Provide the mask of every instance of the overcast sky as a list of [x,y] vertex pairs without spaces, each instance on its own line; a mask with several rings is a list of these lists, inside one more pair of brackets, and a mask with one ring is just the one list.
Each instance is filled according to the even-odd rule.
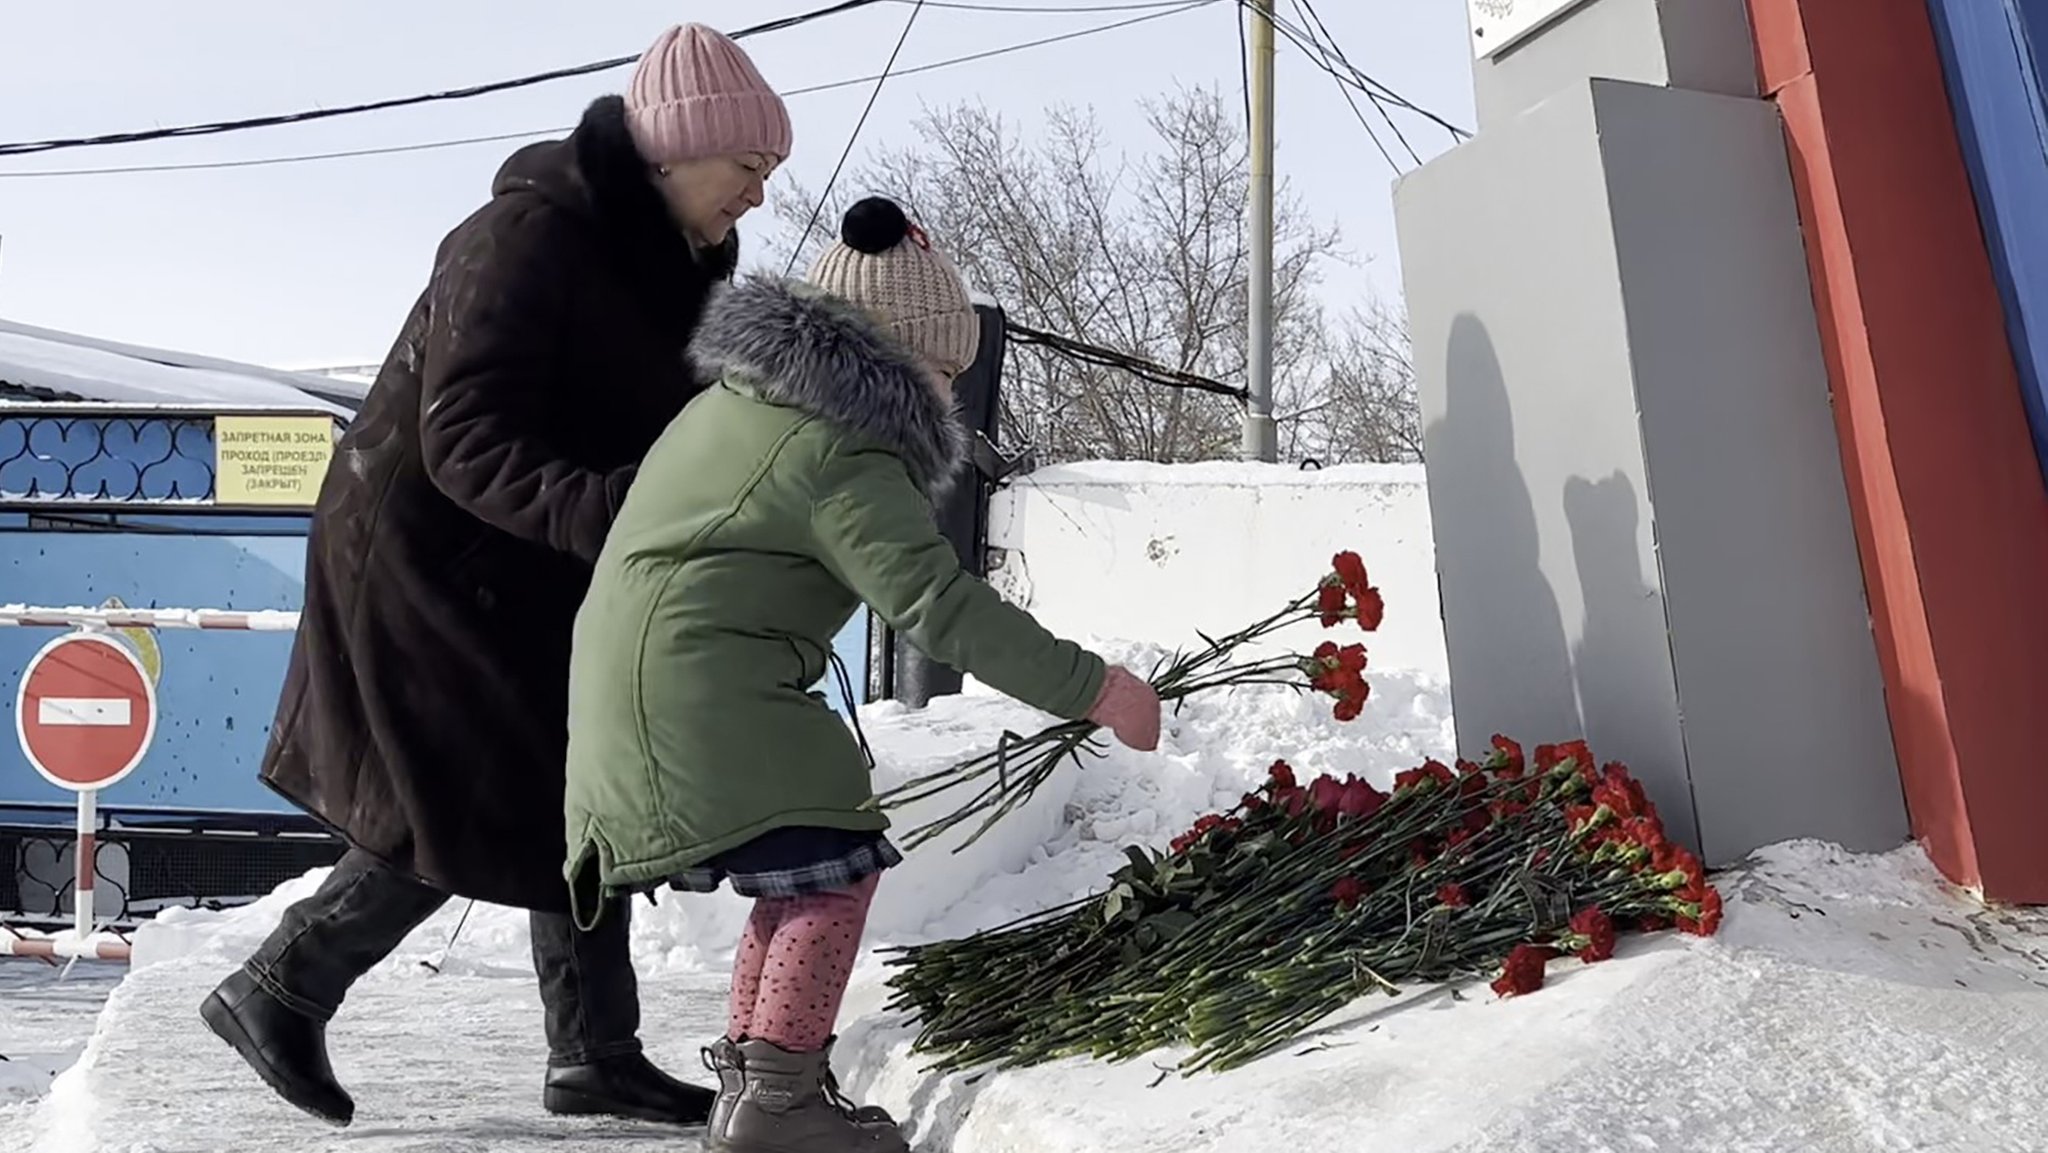
[[[8,173],[221,161],[341,151],[570,126],[589,99],[624,85],[623,69],[476,99],[195,139],[0,158],[0,318],[115,339],[288,367],[379,361],[422,283],[438,238],[479,203],[512,143],[486,143],[403,154],[222,170],[27,178]],[[667,23],[695,19],[729,30],[824,5],[826,0],[611,0],[579,7],[531,0],[366,0],[317,7],[266,0],[96,1],[0,5],[0,141],[36,140],[288,112],[475,84],[640,51]],[[1236,5],[1226,1],[1130,27],[888,81],[857,147],[908,142],[919,107],[976,98],[1028,128],[1052,101],[1095,107],[1111,140],[1142,141],[1141,100],[1180,85],[1240,86]],[[1277,83],[1278,167],[1315,216],[1339,224],[1362,267],[1333,274],[1326,296],[1339,308],[1372,293],[1399,296],[1389,169],[1328,76],[1282,39]],[[1411,100],[1468,129],[1473,118],[1464,0],[1319,0],[1319,13],[1350,60]],[[895,0],[746,41],[770,83],[786,90],[878,73],[912,8]],[[963,3],[1073,9],[1047,13],[925,8],[897,66],[901,69],[1147,15],[1130,0],[959,0]],[[823,186],[868,97],[866,86],[791,97],[796,145],[788,170],[812,190]],[[1425,160],[1451,145],[1443,130],[1397,112],[1408,139]]]

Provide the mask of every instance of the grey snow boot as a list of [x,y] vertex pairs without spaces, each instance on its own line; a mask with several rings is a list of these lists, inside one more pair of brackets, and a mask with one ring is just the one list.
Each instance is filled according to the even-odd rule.
[[702,1051],[705,1067],[717,1076],[720,1087],[707,1123],[706,1143],[720,1139],[744,1085],[740,1066],[741,1058],[738,1046],[727,1037],[722,1037]]
[[906,1139],[885,1111],[874,1107],[856,1108],[839,1091],[830,1069],[830,1044],[817,1053],[792,1053],[763,1040],[748,1040],[735,1045],[725,1041],[725,1057],[737,1056],[737,1090],[729,1107],[725,1104],[733,1083],[721,1069],[722,1090],[704,1146],[711,1153],[910,1153]]

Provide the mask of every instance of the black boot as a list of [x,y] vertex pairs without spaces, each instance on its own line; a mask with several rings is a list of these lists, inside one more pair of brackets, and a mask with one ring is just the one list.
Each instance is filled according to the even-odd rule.
[[686,1126],[706,1125],[716,1095],[712,1090],[683,1082],[664,1073],[639,1052],[604,1057],[587,1063],[549,1067],[544,1090],[544,1107],[557,1115],[604,1115]]
[[242,966],[205,1000],[200,1013],[211,1030],[229,1043],[272,1089],[293,1105],[336,1125],[352,1122],[355,1103],[336,1081],[326,1053],[325,1029],[355,980],[371,969],[447,900],[446,894],[395,871],[360,850],[348,850],[315,893],[285,909],[277,927]]
[[286,1006],[261,987],[246,970],[238,969],[206,998],[199,1012],[211,1031],[228,1043],[274,1091],[289,1103],[334,1125],[345,1126],[352,1122],[355,1106],[351,1097],[336,1080],[327,1055],[324,1023]]

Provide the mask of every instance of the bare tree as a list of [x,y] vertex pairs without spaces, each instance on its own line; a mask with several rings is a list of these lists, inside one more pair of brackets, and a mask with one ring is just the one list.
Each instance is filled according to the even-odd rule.
[[[1237,107],[1212,90],[1182,90],[1146,105],[1150,146],[1135,156],[1111,153],[1091,112],[1055,108],[1041,137],[1027,142],[979,103],[929,110],[916,122],[918,145],[879,153],[844,178],[799,253],[801,267],[829,240],[845,205],[862,195],[883,194],[900,200],[959,261],[969,281],[1022,324],[1235,385],[1245,381],[1249,254],[1244,209],[1249,181],[1248,153]],[[1013,345],[1005,364],[1001,435],[1008,444],[1030,443],[1045,461],[1102,458],[1173,462],[1232,456],[1239,442],[1242,405],[1233,398],[1162,386],[1033,346]],[[1333,389],[1361,390],[1394,362],[1371,360],[1367,329],[1333,347],[1316,293],[1325,264],[1344,259],[1338,231],[1312,222],[1282,186],[1275,211],[1275,401],[1289,454],[1365,460],[1400,438],[1361,428],[1365,409],[1339,401]],[[778,272],[819,205],[802,187],[783,186],[772,206],[785,231],[767,255]]]
[[1294,419],[1283,427],[1283,448],[1294,458],[1313,457],[1324,462],[1419,462],[1422,458],[1422,432],[1415,377],[1404,312],[1376,301],[1350,312],[1328,336],[1321,351],[1322,374],[1307,404],[1292,414]]

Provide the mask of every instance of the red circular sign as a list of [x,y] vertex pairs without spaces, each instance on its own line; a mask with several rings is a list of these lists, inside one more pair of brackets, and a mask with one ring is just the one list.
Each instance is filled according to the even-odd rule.
[[157,720],[155,688],[139,658],[116,638],[90,633],[77,633],[57,638],[37,652],[23,672],[15,710],[16,731],[27,759],[50,783],[74,791],[103,789],[121,781],[140,763],[151,742]]

